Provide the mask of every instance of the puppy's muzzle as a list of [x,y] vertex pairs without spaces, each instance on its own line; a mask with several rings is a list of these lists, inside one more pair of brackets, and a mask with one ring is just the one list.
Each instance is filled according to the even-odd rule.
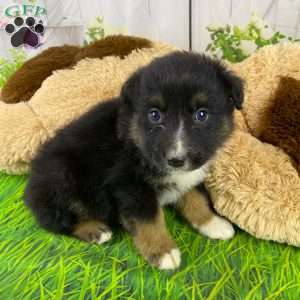
[[184,157],[173,157],[169,159],[168,158],[168,162],[167,160],[169,166],[175,168],[180,168],[184,166],[186,161],[186,158]]

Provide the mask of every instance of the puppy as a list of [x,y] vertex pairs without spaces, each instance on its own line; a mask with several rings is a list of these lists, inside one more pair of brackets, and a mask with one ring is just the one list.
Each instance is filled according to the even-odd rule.
[[116,224],[121,224],[131,234],[140,253],[152,264],[162,269],[174,269],[180,265],[180,252],[167,232],[162,207],[166,205],[172,205],[200,232],[214,238],[226,239],[233,236],[234,231],[230,223],[214,214],[208,205],[207,196],[202,183],[215,154],[233,130],[233,114],[234,108],[240,109],[243,101],[243,86],[242,81],[218,62],[203,55],[183,52],[175,52],[169,55],[159,58],[134,73],[123,86],[120,97],[99,105],[58,132],[55,137],[42,146],[32,165],[32,172],[25,193],[25,201],[42,227],[56,233],[71,235],[87,242],[102,243],[110,239],[112,235],[111,228]]

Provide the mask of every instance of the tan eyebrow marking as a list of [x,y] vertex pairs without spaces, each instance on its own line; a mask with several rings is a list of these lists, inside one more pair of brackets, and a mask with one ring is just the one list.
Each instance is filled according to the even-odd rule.
[[163,98],[164,97],[158,96],[154,96],[150,98],[149,101],[153,107],[156,107],[163,110],[164,109],[166,108],[166,104]]
[[204,93],[202,92],[200,92],[196,94],[192,97],[191,103],[192,107],[197,108],[195,107],[199,107],[201,106],[207,104],[208,100],[208,96]]

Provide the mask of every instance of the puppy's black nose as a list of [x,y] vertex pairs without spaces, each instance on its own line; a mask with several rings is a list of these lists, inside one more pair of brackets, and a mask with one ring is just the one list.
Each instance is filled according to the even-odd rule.
[[185,163],[185,158],[172,158],[168,160],[168,162],[169,166],[177,168],[183,167]]

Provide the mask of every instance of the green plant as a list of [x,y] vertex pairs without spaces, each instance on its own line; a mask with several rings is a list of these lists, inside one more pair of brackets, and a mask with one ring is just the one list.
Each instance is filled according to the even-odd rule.
[[217,25],[211,25],[206,28],[210,32],[211,42],[206,49],[212,56],[230,61],[231,62],[239,62],[243,60],[258,49],[264,46],[279,43],[286,40],[293,41],[299,41],[287,36],[278,31],[275,32],[270,29],[268,25],[264,23],[261,19],[254,15],[253,14],[249,24],[245,27],[227,25],[223,26]]
[[10,58],[6,59],[2,58],[0,58],[0,87],[2,87],[8,78],[24,63],[26,59],[26,55],[24,51],[23,50],[11,49],[10,52]]
[[104,25],[104,21],[103,17],[99,17],[99,15],[88,27],[86,33],[86,37],[85,44],[88,44],[96,40],[102,39],[105,35]]

